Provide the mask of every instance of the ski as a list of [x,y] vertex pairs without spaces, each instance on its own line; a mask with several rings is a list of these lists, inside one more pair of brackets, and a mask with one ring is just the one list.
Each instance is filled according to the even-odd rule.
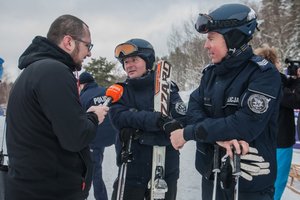
[[[171,82],[171,65],[167,61],[159,60],[156,67],[155,83],[154,106],[154,110],[160,112],[165,115],[169,115],[170,90]],[[151,191],[151,200],[158,200],[165,199],[165,194],[168,190],[167,184],[165,180],[165,156],[166,146],[153,146],[152,170],[151,183],[150,189]]]

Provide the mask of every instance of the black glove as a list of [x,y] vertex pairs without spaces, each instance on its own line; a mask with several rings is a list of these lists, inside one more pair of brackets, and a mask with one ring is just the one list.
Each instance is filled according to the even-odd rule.
[[227,189],[231,187],[233,179],[232,172],[232,168],[230,158],[228,155],[226,155],[221,158],[221,159],[220,176],[219,174],[221,186],[222,189]]
[[169,136],[171,132],[175,131],[175,130],[183,128],[182,124],[178,121],[169,116],[161,115],[158,120],[157,123],[158,127],[163,131]]
[[119,134],[120,141],[124,144],[128,144],[126,143],[129,141],[131,134],[132,136],[133,137],[131,138],[136,139],[137,136],[139,132],[138,129],[132,128],[122,128]]

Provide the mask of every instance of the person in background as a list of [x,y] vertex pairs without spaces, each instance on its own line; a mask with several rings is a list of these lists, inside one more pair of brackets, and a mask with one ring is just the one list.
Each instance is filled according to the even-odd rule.
[[[108,200],[107,192],[105,184],[103,180],[102,173],[102,165],[104,157],[104,153],[105,147],[110,146],[115,143],[116,137],[116,129],[114,129],[110,121],[109,117],[106,117],[102,124],[98,126],[96,135],[95,139],[91,142],[90,146],[92,158],[94,165],[93,176],[93,180],[94,196],[96,200]],[[92,106],[100,105],[104,103],[107,98],[105,95],[106,91],[105,87],[98,86],[91,74],[87,72],[82,72],[79,77],[80,91],[80,100],[82,105],[85,110],[87,110]]]
[[[276,151],[277,165],[277,174],[275,184],[275,191],[274,200],[280,200],[286,186],[290,170],[292,159],[293,150],[293,146],[295,143],[295,133],[296,129],[295,126],[294,109],[300,109],[300,69],[297,69],[296,74],[288,79],[285,74],[281,73],[281,79],[283,94],[280,104],[279,116],[278,121],[279,129],[277,139],[277,147]],[[282,71],[281,64],[276,49],[265,44],[262,47],[255,49],[255,53],[263,57],[274,64],[277,67],[278,71]]]
[[[133,140],[131,144],[132,161],[128,163],[125,185],[124,196],[124,200],[139,200],[150,199],[150,192],[148,188],[148,184],[151,179],[152,168],[153,145],[166,146],[165,169],[165,180],[168,186],[168,190],[165,195],[165,200],[175,200],[177,192],[177,181],[179,177],[179,152],[172,147],[167,133],[164,132],[163,126],[167,124],[171,117],[180,120],[184,124],[185,112],[185,106],[178,92],[179,90],[177,86],[173,81],[171,85],[169,117],[163,115],[159,112],[154,112],[154,87],[155,69],[154,71],[155,54],[153,46],[147,40],[135,38],[118,45],[115,49],[115,57],[119,60],[128,76],[126,81],[122,84],[124,88],[124,93],[120,100],[111,107],[110,114],[113,123],[119,132],[119,138],[118,142],[120,150],[123,143],[127,143],[128,135],[133,135]],[[118,180],[116,180],[114,186],[112,200],[116,199],[118,188]],[[121,150],[118,154],[118,165],[121,166]]]
[[78,18],[71,15],[62,15],[53,21],[47,34],[47,38],[40,36],[35,37],[30,45],[19,58],[19,69],[23,70],[11,89],[7,109],[7,147],[9,166],[5,195],[7,200],[82,200],[86,199],[91,185],[92,171],[92,164],[88,145],[95,138],[97,125],[102,122],[109,109],[105,106],[92,106],[86,112],[80,104],[76,78],[73,73],[80,70],[84,59],[91,56],[92,43],[88,25]]
[[[200,34],[208,34],[204,47],[208,52],[211,62],[203,71],[200,86],[191,93],[188,105],[187,118],[187,126],[183,129],[174,130],[171,134],[171,142],[175,149],[182,148],[186,141],[193,140],[197,141],[196,162],[196,168],[202,176],[202,200],[212,199],[213,194],[215,194],[217,200],[233,199],[236,191],[234,179],[229,171],[221,165],[221,171],[217,180],[217,191],[213,193],[214,183],[213,168],[214,148],[216,144],[226,148],[226,154],[232,156],[234,150],[241,155],[241,175],[238,190],[239,199],[248,200],[272,200],[276,175],[276,137],[278,129],[277,122],[281,92],[280,76],[274,65],[263,58],[253,54],[252,48],[248,43],[252,38],[257,26],[257,18],[254,10],[244,4],[224,4],[213,10],[208,14],[199,14],[195,27]],[[230,162],[224,162],[222,158],[222,165],[230,167]],[[245,167],[254,165],[256,169],[252,171]],[[254,159],[254,154],[259,155],[259,159]],[[250,161],[245,159],[251,157]]]

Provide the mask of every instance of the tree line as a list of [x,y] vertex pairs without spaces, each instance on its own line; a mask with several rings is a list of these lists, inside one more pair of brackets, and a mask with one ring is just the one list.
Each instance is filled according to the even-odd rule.
[[[250,0],[246,0],[242,2],[255,10],[258,17],[258,24],[259,31],[256,31],[253,39],[250,43],[254,49],[266,43],[270,46],[273,46],[277,49],[283,65],[284,67],[284,59],[289,58],[295,60],[300,60],[300,16],[298,12],[300,9],[300,0],[262,0],[260,4],[255,4]],[[178,26],[173,28],[172,33],[169,35],[167,43],[169,51],[168,55],[155,59],[166,59],[172,64],[173,68],[172,76],[174,81],[176,82],[181,90],[190,90],[196,88],[199,84],[201,77],[201,72],[209,62],[206,50],[204,49],[205,35],[199,34],[194,28],[195,20],[194,18],[198,16],[193,16]],[[116,74],[117,70],[116,70],[117,62],[113,66],[107,63],[107,65],[100,65],[92,62],[90,65],[85,67],[85,69],[93,74],[102,72],[98,70],[106,67],[112,70],[103,72],[112,74],[114,78],[102,84],[105,75],[101,75],[97,80],[100,85],[108,86],[116,81],[124,80],[125,78],[124,74]],[[92,65],[95,69],[91,70]],[[100,57],[99,60],[104,59]]]
[[[270,46],[274,46],[277,49],[283,65],[286,58],[296,60],[300,60],[300,17],[299,13],[300,7],[300,0],[262,0],[260,5],[256,5],[254,4],[250,0],[242,2],[254,9],[258,17],[258,27],[260,31],[256,31],[253,39],[250,43],[254,49],[266,43]],[[201,77],[201,72],[209,62],[206,51],[203,47],[205,42],[205,38],[194,30],[194,20],[188,20],[180,27],[175,28],[169,38],[168,45],[170,52],[166,58],[172,63],[175,81],[182,90],[188,90],[198,87]]]
[[[245,0],[243,3],[253,8],[257,13],[259,26],[258,27],[260,31],[256,31],[253,39],[250,43],[254,49],[266,43],[277,48],[283,65],[286,58],[296,60],[300,60],[300,17],[299,13],[300,7],[300,0],[261,0],[261,4],[255,4],[250,0]],[[196,88],[199,84],[201,77],[201,72],[209,62],[206,50],[204,49],[205,35],[197,33],[194,27],[196,16],[194,16],[174,28],[169,36],[167,43],[169,51],[168,55],[155,59],[166,59],[172,64],[173,68],[172,76],[174,81],[176,82],[181,90],[190,90]],[[124,81],[126,76],[121,67],[117,62],[110,62],[104,57],[92,58],[90,63],[82,67],[94,76],[97,83],[102,86],[108,86],[116,82]],[[7,97],[12,84],[8,83],[1,83],[0,90],[0,104],[7,102]]]

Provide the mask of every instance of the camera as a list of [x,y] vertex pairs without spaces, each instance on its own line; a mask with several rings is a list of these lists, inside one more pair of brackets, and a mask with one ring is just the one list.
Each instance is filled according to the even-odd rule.
[[297,77],[297,70],[300,66],[300,60],[290,60],[288,57],[287,59],[286,57],[285,62],[287,65],[287,75],[294,77]]

